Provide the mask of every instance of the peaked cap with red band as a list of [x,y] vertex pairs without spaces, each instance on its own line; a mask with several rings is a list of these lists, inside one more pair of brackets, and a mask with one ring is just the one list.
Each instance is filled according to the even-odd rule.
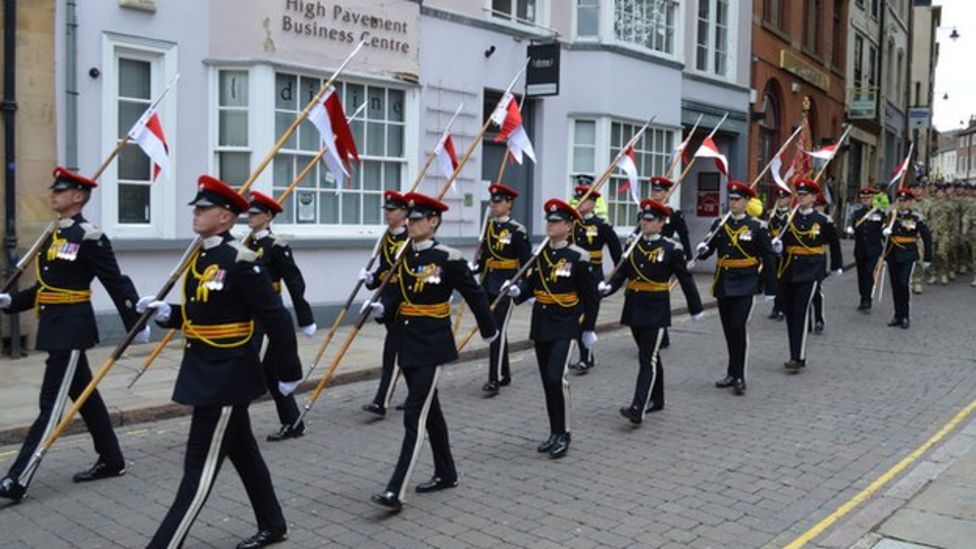
[[915,199],[915,194],[911,189],[907,188],[902,188],[904,189],[899,189],[896,193],[896,199]]
[[60,190],[73,189],[90,191],[97,187],[97,183],[92,180],[70,171],[59,166],[54,169],[53,174],[54,180],[49,188],[52,190]]
[[734,197],[743,198],[753,198],[757,196],[757,192],[747,184],[740,181],[730,181],[727,186],[727,191],[730,198]]
[[667,206],[658,201],[649,198],[641,201],[640,205],[641,211],[641,218],[644,219],[650,220],[658,218],[666,218],[672,216],[672,210]]
[[395,190],[388,190],[383,193],[384,201],[383,209],[407,209],[407,201],[404,196],[404,195]]
[[826,198],[822,193],[818,193],[816,196],[815,204],[818,205],[824,206],[828,205]]
[[262,193],[255,191],[251,191],[250,194],[251,199],[249,213],[269,213],[276,215],[282,212],[283,210],[280,204],[272,198]]
[[519,196],[519,192],[509,186],[499,183],[490,184],[488,188],[492,201],[503,200],[509,200],[517,198]]
[[547,201],[544,205],[544,210],[547,221],[567,221],[582,220],[582,218],[577,210],[572,206],[566,202],[556,198],[554,198]]
[[439,216],[450,208],[445,203],[435,198],[416,192],[411,192],[402,196],[406,200],[409,211],[408,217],[411,219],[419,219],[432,216]]
[[[575,197],[580,200],[590,189],[592,185],[576,185],[575,190]],[[600,198],[601,194],[597,191],[594,191],[589,193],[587,200],[596,200]]]
[[673,181],[665,177],[659,176],[653,176],[650,180],[652,190],[668,190],[674,185]]
[[859,196],[863,198],[867,198],[872,197],[880,192],[879,190],[873,187],[866,187],[859,190]]
[[188,204],[194,206],[199,206],[203,207],[216,206],[223,207],[236,214],[239,214],[249,209],[250,205],[248,201],[232,187],[225,183],[215,178],[208,175],[201,175],[198,179],[198,191],[196,197]]
[[796,188],[796,192],[806,192],[812,194],[818,194],[822,192],[821,186],[816,182],[810,179],[802,178],[797,181]]

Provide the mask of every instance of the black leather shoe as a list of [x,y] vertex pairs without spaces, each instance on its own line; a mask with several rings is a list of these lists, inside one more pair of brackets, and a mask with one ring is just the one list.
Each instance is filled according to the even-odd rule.
[[815,334],[822,334],[825,326],[823,321],[816,321],[813,330],[814,335]]
[[735,378],[731,376],[727,376],[722,379],[716,382],[715,385],[718,388],[727,388],[733,386],[735,382]]
[[550,458],[557,459],[564,457],[568,452],[570,444],[570,434],[567,433],[556,435],[556,439],[549,451]]
[[0,482],[0,497],[12,500],[12,501],[17,502],[21,501],[25,496],[27,491],[26,487],[22,486],[11,478],[3,478]]
[[538,446],[537,451],[540,453],[544,453],[549,452],[555,443],[558,435],[552,433],[549,438]]
[[426,493],[433,492],[456,487],[458,486],[458,480],[456,479],[448,481],[436,476],[427,482],[416,486],[415,491],[418,493]]
[[588,368],[587,364],[583,361],[578,361],[580,362],[573,363],[569,365],[569,369],[573,370],[576,374],[581,374],[585,373],[586,369]]
[[901,328],[906,330],[910,328],[911,324],[909,319],[908,318],[904,318],[903,320],[902,318],[901,325],[900,323]]
[[255,535],[240,542],[236,547],[238,549],[256,549],[267,546],[287,540],[287,530],[283,527],[279,529],[259,530]]
[[511,378],[509,377],[503,377],[499,382],[499,386],[503,387],[508,386],[511,384]]
[[123,476],[126,472],[124,463],[120,466],[110,466],[99,460],[87,471],[78,473],[73,476],[73,481],[77,483],[93,481],[108,478]]
[[376,494],[371,497],[371,502],[387,510],[394,512],[399,512],[402,508],[402,503],[394,493],[390,491],[387,491],[381,494]]
[[296,428],[291,424],[286,424],[282,425],[278,432],[270,435],[267,437],[267,441],[272,442],[278,442],[293,438],[299,438],[305,434],[305,426],[304,422],[300,422]]
[[740,396],[744,394],[746,390],[746,382],[742,379],[735,379],[733,385],[734,395]]
[[664,404],[658,404],[652,401],[651,401],[648,408],[645,410],[645,414],[653,413],[658,412],[664,409]]
[[801,362],[796,360],[790,360],[784,364],[784,368],[788,371],[795,373],[799,372],[803,366]]
[[636,425],[640,425],[643,419],[641,415],[639,410],[632,407],[621,407],[619,410],[620,415],[625,418],[629,420],[632,424]]
[[500,391],[500,387],[498,381],[489,381],[483,385],[482,390],[483,392],[487,393],[487,396],[494,396],[498,395]]
[[375,403],[370,403],[362,406],[362,410],[369,413],[376,415],[380,417],[385,417],[386,413],[385,407]]
[[892,318],[887,325],[889,327],[896,327],[901,325],[901,319],[896,318]]

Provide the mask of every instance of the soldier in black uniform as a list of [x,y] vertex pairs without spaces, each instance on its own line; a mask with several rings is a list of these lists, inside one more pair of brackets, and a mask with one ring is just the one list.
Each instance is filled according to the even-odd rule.
[[[375,319],[386,327],[386,336],[384,342],[380,383],[373,401],[362,406],[363,410],[381,417],[385,416],[400,372],[397,363],[397,353],[395,312],[394,308],[399,291],[395,273],[381,294],[381,302],[389,313]],[[397,254],[407,240],[407,203],[402,194],[394,190],[387,190],[384,194],[384,211],[388,227],[380,247],[377,267],[372,272],[364,269],[360,272],[360,277],[364,282],[367,289],[374,290],[381,284],[387,273],[395,262]]]
[[697,246],[698,259],[705,259],[713,253],[717,253],[716,271],[712,289],[718,303],[718,307],[729,355],[726,376],[714,384],[719,388],[732,387],[737,396],[745,393],[749,345],[747,328],[753,307],[755,295],[764,292],[768,301],[774,299],[776,294],[776,260],[765,223],[748,215],[746,209],[750,199],[756,197],[756,192],[745,183],[735,181],[728,183],[727,192],[729,199],[730,215],[726,223],[720,225],[720,220],[714,221],[709,233],[715,236]]
[[[97,277],[111,297],[127,329],[131,328],[139,316],[134,309],[138,296],[130,279],[121,273],[108,238],[82,216],[82,211],[97,183],[60,167],[55,169],[50,198],[52,209],[58,216],[57,226],[47,245],[39,251],[36,261],[36,283],[27,290],[0,295],[0,309],[9,314],[36,308],[38,317],[37,349],[49,352],[40,394],[39,413],[6,477],[0,480],[0,496],[19,502],[25,495],[36,470],[25,470],[30,458],[59,422],[69,397],[75,400],[92,379],[85,351],[98,343],[99,339],[93,310],[90,301],[92,280]],[[104,402],[97,389],[81,408],[80,413],[92,437],[98,458],[90,470],[74,475],[74,482],[83,482],[124,475],[125,463]],[[141,342],[148,341],[148,326],[136,340]]]
[[[770,235],[773,239],[779,238],[791,210],[791,206],[792,194],[787,190],[777,187],[777,196],[775,205],[771,213],[767,224]],[[777,293],[773,303],[773,307],[767,318],[781,321],[785,319],[782,299],[783,284],[777,284]],[[776,272],[778,273],[782,265],[783,258],[778,258]]]
[[[692,255],[688,228],[680,209],[671,209],[672,214],[668,217],[660,234],[664,237],[680,243],[687,261],[691,261]],[[653,176],[651,180],[651,198],[663,204],[667,204],[668,195],[674,184],[672,180],[659,176]],[[660,348],[664,349],[670,346],[669,330],[664,328]]]
[[[416,492],[423,493],[455,487],[459,481],[450,449],[447,427],[438,401],[437,384],[442,365],[456,360],[458,356],[452,331],[449,299],[455,289],[463,296],[477,321],[482,337],[491,343],[498,335],[485,292],[474,278],[460,251],[438,243],[433,237],[441,222],[441,214],[449,208],[443,202],[419,193],[409,193],[404,196],[409,206],[408,232],[412,243],[397,271],[398,300],[393,313],[397,326],[398,360],[408,388],[404,417],[405,434],[397,464],[384,493],[373,495],[370,501],[386,509],[400,511],[409,479],[420,451],[425,430],[429,437],[434,459],[434,475],[431,480],[416,487]],[[370,305],[381,315],[386,311],[382,302]]]
[[251,343],[258,321],[275,353],[274,378],[282,395],[291,395],[303,376],[292,321],[257,254],[232,238],[230,231],[239,215],[250,207],[247,200],[226,184],[206,175],[199,177],[199,190],[193,201],[193,229],[203,240],[182,282],[181,304],[169,304],[150,295],[139,300],[138,310],[154,309],[159,326],[182,329],[185,339],[184,353],[172,400],[193,407],[182,480],[173,503],[148,547],[180,547],[205,501],[225,456],[231,460],[243,483],[256,516],[259,532],[239,544],[237,549],[253,549],[285,540],[287,527],[266,466],[252,432],[248,410],[250,403],[265,392],[266,379],[256,346]]
[[518,284],[503,287],[519,304],[534,298],[529,338],[533,340],[546,400],[550,431],[550,437],[537,448],[540,453],[549,453],[552,458],[561,458],[567,454],[570,443],[570,402],[569,385],[566,374],[575,341],[580,340],[582,345],[592,349],[598,339],[594,331],[599,298],[596,288],[596,281],[590,272],[591,264],[588,252],[570,242],[574,228],[582,219],[578,211],[562,200],[551,199],[543,206],[547,217],[547,234],[550,240],[528,275]]
[[[273,198],[258,192],[251,192],[250,208],[248,212],[248,224],[252,231],[245,244],[258,254],[259,259],[271,278],[275,291],[280,294],[282,283],[287,286],[301,331],[308,338],[314,337],[317,329],[311,307],[305,298],[305,281],[293,257],[292,250],[285,239],[271,231],[270,223],[277,214],[283,212],[281,207]],[[282,395],[278,389],[275,373],[278,369],[275,363],[276,351],[266,345],[264,336],[259,325],[252,340],[259,350],[266,377],[268,390],[274,400],[281,425],[278,431],[268,436],[266,440],[274,442],[302,436],[305,431],[304,422],[294,425],[301,414],[293,395]]]
[[[622,254],[622,246],[614,228],[609,222],[593,213],[597,200],[601,195],[597,192],[591,192],[586,201],[580,201],[576,206],[579,217],[574,219],[574,225],[570,242],[587,252],[589,256],[588,271],[593,280],[594,286],[604,278],[603,265],[603,248],[608,248],[613,264],[618,263]],[[594,349],[586,345],[580,339],[579,344],[580,361],[569,366],[578,375],[586,374],[596,364]],[[580,200],[589,190],[591,185],[576,185],[575,190],[575,199]]]
[[[808,325],[808,330],[818,335],[822,334],[825,328],[824,305],[825,303],[823,285],[823,280],[819,280],[815,285],[810,311],[811,317],[811,321]],[[827,210],[828,203],[823,193],[818,193],[815,199],[814,210],[830,218],[829,212]],[[829,275],[824,264],[825,270],[825,277]]]
[[663,367],[659,353],[664,331],[671,323],[670,293],[669,282],[672,275],[676,277],[685,295],[693,320],[699,320],[703,314],[703,306],[693,278],[686,266],[686,257],[680,244],[662,236],[661,232],[672,212],[667,206],[653,199],[646,199],[641,202],[641,238],[611,280],[598,284],[600,294],[609,295],[617,290],[626,282],[625,300],[620,323],[630,327],[639,351],[639,368],[635,391],[630,406],[620,408],[619,413],[635,425],[641,424],[646,413],[661,411],[664,407]]
[[777,254],[783,254],[784,258],[779,269],[779,282],[782,286],[784,309],[789,337],[790,360],[783,365],[791,373],[797,373],[806,366],[805,353],[810,304],[813,298],[815,285],[824,278],[826,271],[827,253],[829,248],[831,269],[838,275],[843,274],[841,249],[836,229],[829,217],[813,209],[816,196],[821,190],[819,184],[809,179],[799,179],[796,188],[798,209],[791,222],[772,243]]
[[[503,283],[512,278],[521,265],[530,259],[532,252],[526,228],[520,223],[511,218],[511,211],[514,199],[520,195],[517,191],[503,184],[494,184],[489,186],[492,218],[486,226],[481,251],[473,270],[482,274],[482,284],[488,296],[489,302],[493,303],[500,293],[500,289]],[[511,379],[507,342],[507,330],[512,308],[511,299],[505,295],[493,311],[495,322],[500,330],[500,337],[491,344],[488,382],[481,388],[490,395],[497,395],[501,386],[509,386]]]
[[894,303],[894,317],[887,325],[891,327],[898,326],[904,329],[910,328],[910,288],[912,271],[919,258],[918,247],[918,239],[922,238],[924,251],[923,267],[928,268],[932,261],[933,249],[931,233],[922,215],[912,210],[914,195],[911,189],[901,189],[896,192],[896,215],[893,226],[883,228],[883,234],[889,238],[889,244],[885,256],[888,266],[892,288],[892,295]]
[[872,294],[874,283],[874,272],[883,249],[884,213],[872,206],[874,197],[880,192],[876,189],[869,186],[858,191],[861,207],[852,214],[851,225],[847,229],[847,233],[855,238],[854,254],[856,262],[860,300],[857,310],[864,312],[869,312],[872,306]]

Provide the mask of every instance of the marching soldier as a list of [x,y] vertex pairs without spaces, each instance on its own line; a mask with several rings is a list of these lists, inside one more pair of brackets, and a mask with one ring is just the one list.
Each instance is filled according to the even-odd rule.
[[[401,509],[410,475],[419,454],[425,431],[429,438],[434,460],[434,475],[431,480],[415,488],[419,494],[457,487],[458,476],[450,450],[447,427],[438,400],[437,383],[442,366],[458,358],[451,325],[449,300],[455,289],[462,295],[474,315],[483,338],[490,343],[498,337],[485,292],[474,278],[460,251],[440,244],[434,238],[447,205],[437,199],[418,193],[405,194],[409,209],[408,231],[412,243],[396,273],[399,293],[394,314],[399,345],[398,360],[408,388],[404,417],[405,434],[395,470],[384,492],[373,496],[370,501],[395,513]],[[380,302],[371,306],[381,316],[386,307]]]
[[[54,170],[50,196],[52,210],[58,215],[57,226],[46,248],[42,248],[36,259],[36,283],[27,290],[0,295],[0,309],[9,314],[36,308],[38,317],[37,349],[48,353],[40,396],[40,409],[10,470],[0,482],[0,496],[18,502],[25,496],[35,471],[25,468],[38,447],[59,422],[68,398],[76,399],[92,379],[86,352],[100,341],[90,300],[92,280],[97,277],[111,297],[127,329],[131,329],[139,317],[134,308],[138,296],[130,279],[121,273],[108,238],[96,227],[84,219],[82,212],[97,184],[91,180],[59,167]],[[121,476],[126,472],[126,465],[105,404],[97,389],[81,408],[80,413],[92,437],[99,458],[88,471],[73,475],[74,483]],[[149,327],[136,338],[141,342],[148,341]]]
[[[498,183],[489,186],[492,219],[486,224],[481,251],[473,270],[483,274],[482,283],[490,302],[494,302],[500,293],[502,284],[513,277],[522,264],[529,260],[532,253],[526,229],[522,224],[510,217],[514,199],[520,195],[517,191],[505,185]],[[507,330],[512,308],[511,298],[505,295],[493,311],[494,320],[500,331],[500,337],[491,344],[488,382],[482,387],[483,391],[493,396],[498,394],[500,387],[509,385],[511,380],[507,340]]]
[[266,377],[255,345],[251,343],[258,322],[275,354],[273,377],[281,394],[290,395],[301,381],[302,373],[292,321],[258,256],[229,234],[238,216],[249,208],[248,201],[225,183],[205,175],[200,177],[198,193],[193,200],[193,228],[203,241],[184,278],[181,303],[171,305],[152,296],[140,298],[137,310],[154,309],[157,323],[166,328],[182,328],[186,342],[172,400],[193,407],[186,452],[183,477],[173,503],[148,546],[154,548],[181,546],[209,493],[225,456],[230,459],[240,476],[256,516],[258,532],[238,545],[238,549],[253,549],[285,540],[287,527],[266,466],[252,432],[248,410],[250,403],[265,392]]
[[874,198],[880,191],[872,187],[867,187],[860,190],[858,194],[861,207],[852,214],[851,223],[846,232],[855,238],[854,254],[856,262],[860,303],[857,310],[864,312],[870,311],[872,304],[872,294],[874,283],[874,272],[879,258],[883,250],[883,239],[882,230],[884,226],[884,216],[882,212],[873,206]]
[[[393,313],[398,291],[396,274],[392,276],[381,296],[381,302],[391,314],[378,317],[377,321],[385,325],[386,333],[383,349],[381,374],[379,386],[372,402],[362,406],[363,410],[381,417],[385,416],[400,372],[397,363],[396,322]],[[407,238],[407,202],[402,194],[394,190],[387,190],[384,194],[384,211],[388,227],[381,246],[379,257],[379,264],[373,272],[362,269],[360,276],[368,289],[375,290],[395,263],[397,254],[404,245]]]
[[[576,185],[575,190],[575,199],[579,202],[576,207],[579,216],[574,218],[574,224],[570,242],[588,253],[589,261],[587,269],[595,284],[604,279],[603,266],[603,248],[607,248],[614,264],[619,262],[622,252],[621,244],[613,226],[593,212],[597,200],[602,196],[597,192],[591,192],[586,200],[582,200],[589,190],[591,185]],[[579,362],[569,366],[578,375],[584,375],[596,365],[594,349],[579,340]]]
[[[791,210],[790,206],[792,198],[791,192],[778,186],[775,206],[772,211],[768,223],[768,228],[771,238],[775,239],[780,237]],[[782,300],[782,294],[783,284],[777,283],[777,294],[774,301],[773,306],[768,318],[775,320],[784,320],[784,310]],[[777,273],[779,272],[782,264],[782,258],[777,258]]]
[[816,196],[821,190],[819,184],[809,179],[799,179],[796,188],[798,210],[790,223],[773,243],[774,252],[785,256],[779,269],[779,280],[783,287],[783,302],[789,340],[790,360],[784,364],[787,371],[797,373],[806,366],[805,353],[810,304],[812,300],[816,283],[823,280],[826,272],[827,253],[829,246],[831,268],[838,275],[843,273],[843,263],[838,235],[831,219],[813,208]]
[[658,412],[664,408],[663,367],[659,353],[664,331],[671,323],[670,293],[669,282],[672,275],[676,276],[685,295],[692,318],[697,321],[703,314],[703,306],[693,278],[686,266],[685,254],[680,244],[662,236],[661,232],[672,212],[667,206],[653,199],[645,199],[641,203],[640,239],[611,280],[599,283],[598,288],[601,294],[608,295],[616,291],[626,282],[625,300],[620,323],[630,327],[639,352],[639,367],[635,391],[630,406],[620,408],[619,413],[635,425],[641,424],[646,413]]
[[883,228],[883,234],[888,237],[890,242],[885,258],[888,264],[894,304],[894,317],[887,325],[891,327],[899,326],[904,329],[910,328],[910,279],[915,263],[919,259],[918,238],[922,239],[924,247],[923,266],[928,267],[932,260],[932,238],[931,233],[923,217],[912,209],[914,194],[910,189],[899,189],[896,194],[896,215],[893,226]]
[[541,252],[536,264],[529,275],[518,284],[502,287],[520,304],[534,297],[529,338],[533,340],[546,400],[550,431],[550,437],[536,448],[541,453],[548,453],[553,458],[561,458],[567,454],[570,443],[569,413],[571,408],[568,380],[566,374],[574,343],[578,340],[585,346],[591,349],[598,339],[594,331],[599,300],[595,280],[591,273],[592,264],[587,251],[571,243],[572,233],[582,220],[580,212],[562,200],[550,199],[544,206],[547,222],[547,235],[550,241]]
[[[822,334],[825,327],[824,308],[824,299],[823,280],[816,282],[813,298],[811,304],[811,318],[812,322],[808,326],[808,330],[812,330],[814,334]],[[821,193],[817,193],[814,205],[814,210],[830,218],[827,208],[827,202],[826,197]],[[825,277],[830,275],[825,269]]]
[[698,259],[705,259],[713,253],[717,253],[716,271],[712,291],[717,300],[719,313],[727,344],[729,359],[726,376],[714,384],[719,388],[732,387],[736,395],[742,395],[746,390],[746,380],[749,344],[747,329],[756,294],[764,292],[767,300],[776,299],[776,257],[773,252],[765,223],[748,215],[746,210],[749,200],[756,197],[756,192],[746,184],[734,181],[728,184],[727,191],[729,201],[730,215],[726,223],[720,225],[720,219],[714,222],[709,233],[715,235],[710,241],[701,243],[697,247]]
[[946,285],[955,275],[951,266],[953,238],[952,229],[952,213],[953,207],[947,194],[945,185],[936,185],[936,192],[929,208],[929,221],[933,244],[933,254],[934,262],[931,269],[927,269],[930,274],[927,283],[931,285],[937,284]]
[[[292,250],[285,239],[271,231],[270,225],[275,216],[283,211],[280,205],[272,198],[261,193],[252,191],[248,220],[251,233],[246,245],[255,253],[271,278],[275,291],[280,294],[283,281],[291,297],[298,323],[304,335],[309,338],[314,337],[317,327],[313,317],[311,307],[305,298],[305,281],[293,257]],[[293,395],[282,395],[278,389],[276,374],[276,350],[264,345],[264,336],[258,325],[253,340],[260,352],[268,389],[274,401],[281,426],[277,432],[268,436],[267,441],[274,442],[302,436],[305,431],[304,422],[294,425],[301,414]]]
[[[664,237],[680,243],[687,261],[691,261],[692,255],[688,228],[680,209],[672,209],[672,214],[666,219],[665,224],[660,234]],[[650,179],[651,187],[651,198],[665,205],[670,191],[675,183],[666,177],[655,176]],[[665,327],[661,344],[662,349],[670,347],[669,331]]]

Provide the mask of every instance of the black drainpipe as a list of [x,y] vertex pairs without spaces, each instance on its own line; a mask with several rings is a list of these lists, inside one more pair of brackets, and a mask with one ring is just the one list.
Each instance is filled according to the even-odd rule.
[[[4,96],[0,106],[3,112],[5,151],[4,199],[5,203],[4,254],[7,260],[6,276],[10,276],[18,260],[16,225],[16,188],[15,115],[17,107],[15,90],[17,9],[17,0],[5,0],[4,5],[4,67],[3,82]],[[19,320],[16,314],[10,317],[10,356],[15,357],[21,356]]]

